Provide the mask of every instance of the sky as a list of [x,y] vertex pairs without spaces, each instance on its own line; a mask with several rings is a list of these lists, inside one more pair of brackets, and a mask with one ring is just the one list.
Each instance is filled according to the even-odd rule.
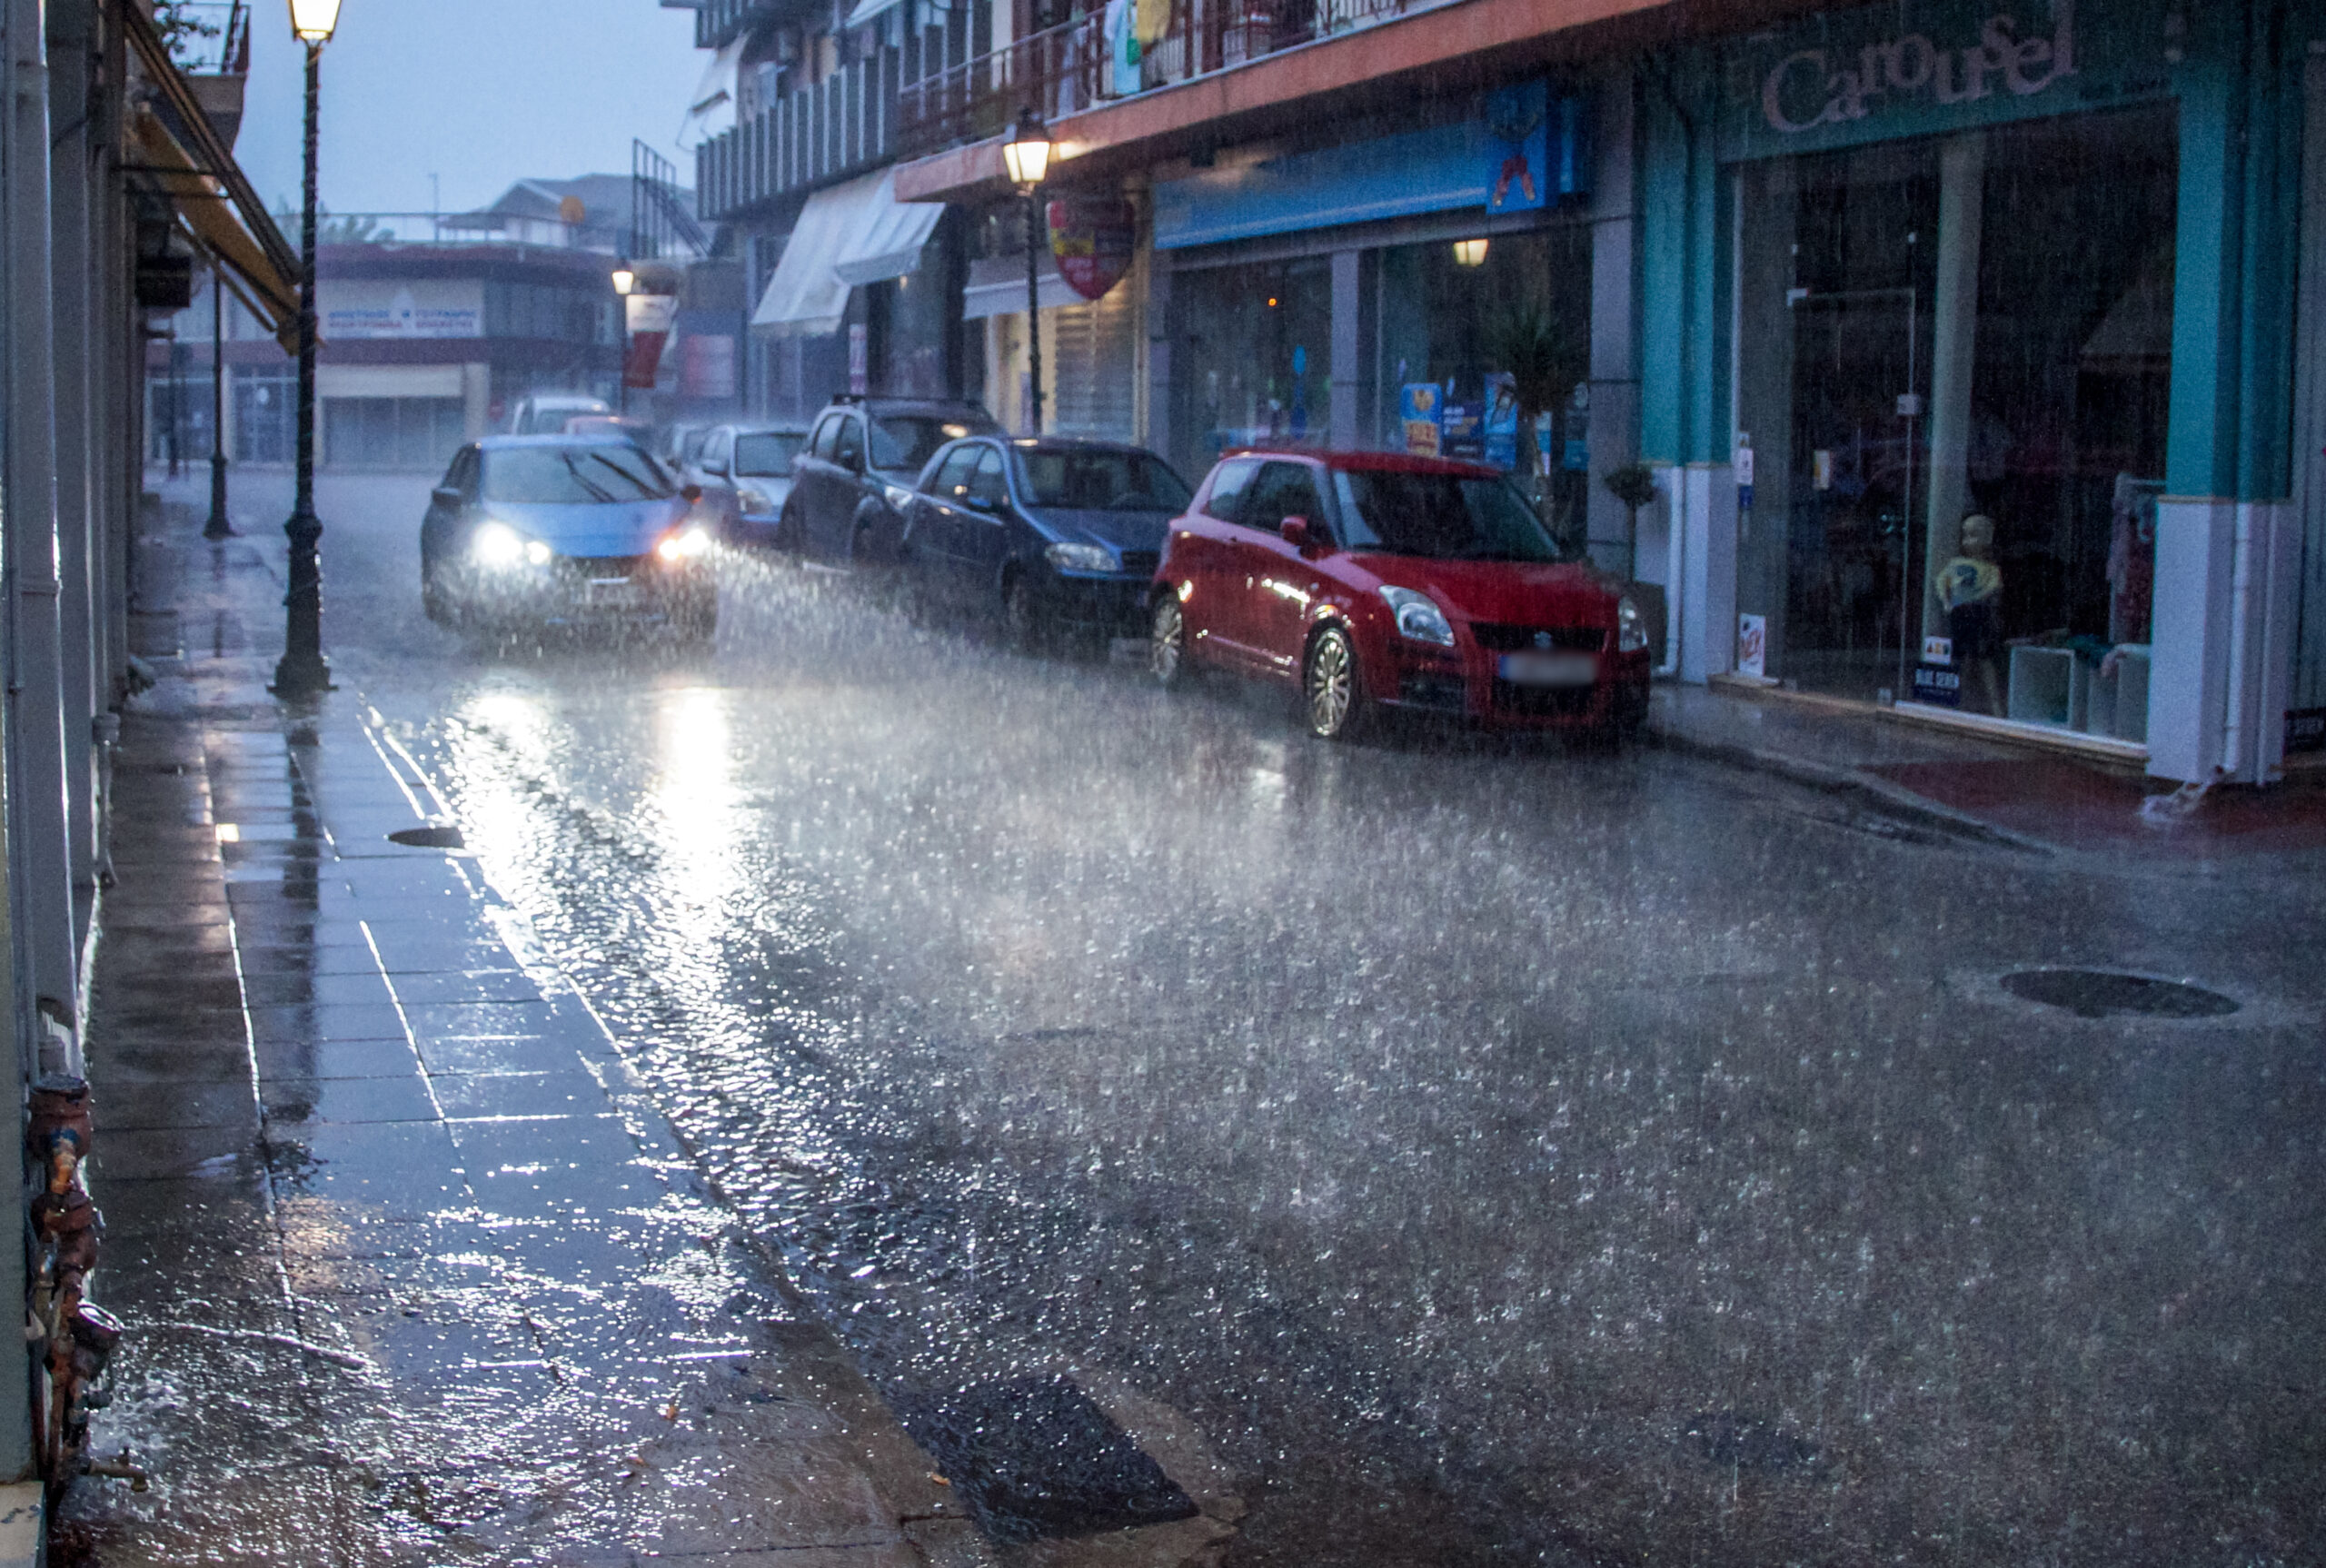
[[[344,0],[336,34],[323,53],[319,151],[321,202],[333,213],[461,211],[486,205],[518,178],[629,173],[633,135],[676,163],[681,185],[692,185],[692,154],[680,153],[674,138],[710,56],[692,48],[692,13],[644,0]],[[302,54],[289,29],[287,0],[257,0],[246,114],[235,149],[239,161],[269,209],[297,204],[301,182]],[[432,174],[439,177],[442,206],[432,195]]]

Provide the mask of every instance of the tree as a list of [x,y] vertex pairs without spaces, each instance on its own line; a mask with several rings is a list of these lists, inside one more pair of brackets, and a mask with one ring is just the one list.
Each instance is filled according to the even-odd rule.
[[1517,459],[1526,491],[1541,503],[1545,489],[1535,438],[1536,421],[1542,412],[1557,408],[1587,370],[1581,344],[1555,311],[1537,300],[1526,300],[1502,311],[1487,322],[1483,346],[1490,366],[1513,377],[1518,410]]
[[1635,461],[1610,471],[1603,477],[1603,482],[1611,494],[1626,506],[1629,515],[1628,549],[1631,556],[1625,574],[1628,579],[1636,577],[1637,514],[1640,510],[1653,501],[1660,492],[1653,471],[1646,463]]
[[193,52],[196,41],[218,37],[222,31],[220,25],[204,19],[191,11],[192,0],[156,0],[154,9],[155,27],[174,60],[183,64]]

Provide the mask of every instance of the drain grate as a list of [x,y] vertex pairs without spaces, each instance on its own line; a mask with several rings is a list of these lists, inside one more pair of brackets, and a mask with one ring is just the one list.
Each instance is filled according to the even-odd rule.
[[2120,1016],[2183,1018],[2222,1017],[2239,1011],[2240,1004],[2230,997],[2196,986],[2117,971],[2075,968],[2050,968],[2016,971],[2002,977],[2003,988],[2021,999],[2062,1008],[2091,1020]]
[[938,1460],[989,1538],[1005,1543],[1085,1535],[1189,1518],[1198,1512],[1195,1503],[1083,1391],[1061,1377],[1000,1380],[899,1403],[910,1434]]
[[461,829],[452,824],[432,824],[428,826],[397,830],[387,835],[391,841],[403,846],[427,849],[457,849],[464,848],[464,840]]

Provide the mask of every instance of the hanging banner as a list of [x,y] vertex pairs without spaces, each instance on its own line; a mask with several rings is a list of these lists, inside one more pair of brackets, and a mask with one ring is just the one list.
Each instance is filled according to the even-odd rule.
[[634,293],[624,297],[627,343],[624,359],[623,385],[632,389],[651,389],[656,385],[660,364],[677,314],[678,300],[672,295]]
[[1136,246],[1136,217],[1128,203],[1115,199],[1078,197],[1051,200],[1048,204],[1049,240],[1060,276],[1085,300],[1097,301],[1128,272]]

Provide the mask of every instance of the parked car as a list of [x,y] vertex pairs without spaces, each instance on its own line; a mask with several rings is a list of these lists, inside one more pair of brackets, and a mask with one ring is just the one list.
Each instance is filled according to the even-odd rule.
[[1393,453],[1252,453],[1228,456],[1213,468],[1192,507],[1173,522],[1150,598],[1150,670],[1168,687],[1196,668],[1215,668],[1296,686],[1310,731],[1335,739],[1357,734],[1381,708],[1439,714],[1496,727],[1635,729],[1645,715],[1649,679],[1648,627],[1621,584],[1558,543],[1524,495],[1496,469]]
[[586,414],[569,417],[562,428],[562,434],[588,437],[605,436],[621,440],[643,452],[651,452],[651,429],[645,422],[612,414]]
[[701,483],[701,479],[693,465],[712,427],[701,422],[677,422],[665,427],[651,450],[667,471],[684,481]]
[[768,544],[775,541],[783,505],[791,491],[794,461],[807,446],[808,432],[804,425],[724,424],[706,430],[692,467],[694,481],[721,503],[727,538],[740,544]]
[[1101,637],[1139,634],[1145,600],[1171,520],[1189,503],[1190,489],[1161,458],[1136,445],[1061,437],[1015,440],[996,436],[957,441],[938,452],[906,503],[901,558],[905,580],[920,597],[999,617],[1019,646],[1032,646],[1067,630]]
[[522,435],[561,433],[565,430],[568,419],[587,415],[606,415],[613,412],[604,400],[585,395],[560,393],[533,395],[522,399],[511,412],[507,433]]
[[930,457],[949,442],[977,434],[999,433],[999,427],[982,407],[961,402],[842,395],[819,415],[808,447],[794,461],[792,489],[781,506],[775,539],[778,547],[811,559],[844,565],[884,563],[893,560],[903,521],[898,511]]
[[681,486],[650,455],[619,438],[495,436],[462,447],[432,499],[422,526],[422,592],[429,619],[459,630],[494,632],[582,624],[661,626],[690,640],[707,640],[715,628],[717,599],[707,556],[714,541],[692,486]]

